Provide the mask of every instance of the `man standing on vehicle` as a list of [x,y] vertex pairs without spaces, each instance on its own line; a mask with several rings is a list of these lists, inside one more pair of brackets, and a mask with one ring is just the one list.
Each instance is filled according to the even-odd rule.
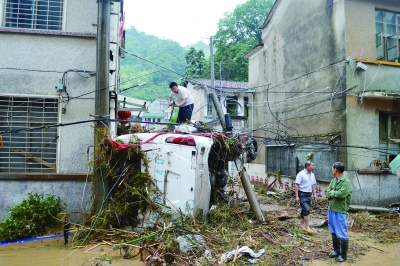
[[[190,92],[186,88],[182,86],[178,86],[176,82],[171,82],[169,86],[171,90],[170,97],[169,95],[168,102],[169,106],[171,106],[176,107],[174,106],[180,107],[179,109],[177,121],[178,123],[182,123],[187,121],[188,120],[190,121],[192,114],[194,106],[194,99]],[[178,99],[179,103],[178,104],[174,104],[172,100],[174,97]]]
[[300,220],[300,229],[305,231],[309,233],[313,233],[309,226],[310,216],[310,211],[311,199],[313,195],[316,203],[317,197],[315,191],[316,178],[313,172],[315,166],[314,162],[308,161],[305,164],[305,169],[299,172],[296,177],[295,184],[295,189],[296,203],[300,203],[301,207]]
[[334,252],[328,256],[332,258],[337,257],[336,260],[341,263],[347,259],[348,243],[349,239],[348,238],[347,218],[352,196],[352,186],[350,180],[343,174],[344,170],[344,164],[341,162],[335,162],[332,167],[332,174],[336,177],[330,183],[327,190],[327,196],[329,201],[328,214],[328,224],[332,237]]

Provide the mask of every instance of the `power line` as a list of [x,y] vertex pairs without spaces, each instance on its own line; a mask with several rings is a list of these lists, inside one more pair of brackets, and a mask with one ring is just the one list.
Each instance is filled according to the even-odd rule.
[[[118,84],[114,85],[107,86],[103,88],[97,90],[97,89],[82,94],[77,96],[71,97],[68,94],[68,99],[66,100],[61,100],[57,102],[50,104],[45,105],[44,107],[39,107],[31,109],[37,111],[42,111],[46,108],[49,108],[54,107],[59,104],[67,102],[67,103],[71,100],[77,99],[95,92],[110,88],[111,87],[115,87],[118,85],[123,84],[142,77],[158,72],[161,73],[160,71],[154,71],[150,73],[149,73],[130,79],[127,80],[123,82],[119,82]],[[33,103],[39,103],[46,97],[41,97],[41,98],[30,101]],[[20,112],[13,115],[21,115],[25,114],[25,112]],[[0,97],[11,97],[7,95],[2,96],[0,93]],[[14,96],[24,98],[24,96],[20,95],[22,96]],[[18,105],[16,107],[24,105],[22,104]],[[58,72],[61,73],[66,73],[64,72]],[[84,78],[88,78],[90,77],[86,77]]]
[[[197,31],[200,35],[201,38],[202,35],[198,28],[197,27],[196,23],[194,23],[194,22],[191,15],[190,15],[191,13],[187,11],[185,6],[184,5],[181,0],[179,0],[179,1],[183,7],[185,11],[188,15],[188,16],[192,22],[192,23],[196,29]],[[195,11],[194,13],[196,14]],[[197,15],[196,16],[197,18]],[[201,23],[200,24],[201,26]]]

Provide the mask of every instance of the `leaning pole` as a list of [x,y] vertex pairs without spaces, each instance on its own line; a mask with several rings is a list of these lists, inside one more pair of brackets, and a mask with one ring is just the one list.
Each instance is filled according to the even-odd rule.
[[266,221],[263,215],[260,207],[249,179],[246,171],[244,167],[243,167],[240,175],[241,181],[247,197],[252,211],[255,215],[258,221],[262,222]]

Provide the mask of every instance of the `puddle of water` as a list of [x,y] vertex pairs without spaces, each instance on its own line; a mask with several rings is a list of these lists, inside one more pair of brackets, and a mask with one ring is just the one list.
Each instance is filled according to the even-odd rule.
[[[378,243],[373,239],[366,239],[360,240],[362,234],[350,233],[350,241],[355,241],[360,244],[369,246],[369,251],[365,251],[365,255],[359,257],[357,261],[351,264],[355,266],[374,266],[378,265],[393,266],[400,266],[400,243],[389,244],[387,245]],[[327,257],[327,261],[315,260],[306,264],[309,266],[330,266],[333,264],[337,264],[334,259],[331,259]],[[346,262],[339,265],[351,265],[347,262]]]
[[[90,249],[94,246],[86,246],[78,250],[73,249],[71,244],[64,246],[64,239],[49,239],[25,243],[20,243],[4,245],[0,246],[0,266],[23,266],[27,265],[32,266],[74,266],[78,265],[83,266],[92,266],[99,262],[96,258],[106,253],[108,258],[111,258],[113,266],[141,266],[146,265],[140,261],[140,255],[132,259],[123,259],[119,251],[113,251],[111,247],[107,245],[103,245]],[[133,251],[131,254],[137,254],[137,251]],[[110,264],[108,262],[104,263],[102,265]]]

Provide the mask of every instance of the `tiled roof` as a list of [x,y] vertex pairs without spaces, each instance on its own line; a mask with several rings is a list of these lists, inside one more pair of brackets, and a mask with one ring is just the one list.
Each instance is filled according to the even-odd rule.
[[[231,81],[219,80],[215,80],[214,83],[214,87],[217,88],[236,89],[247,89],[247,82]],[[211,86],[211,80],[201,79],[191,79],[186,81],[196,85],[202,85]]]

